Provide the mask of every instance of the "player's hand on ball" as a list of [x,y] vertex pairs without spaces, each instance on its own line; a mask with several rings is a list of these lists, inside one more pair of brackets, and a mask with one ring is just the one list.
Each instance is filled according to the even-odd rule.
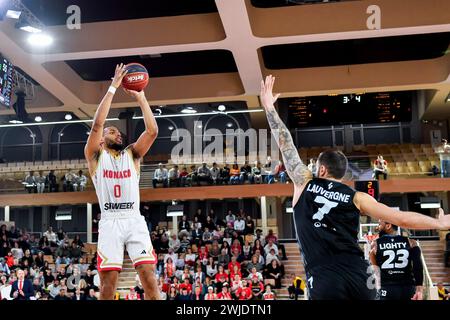
[[124,78],[128,71],[125,68],[125,66],[122,62],[120,65],[116,65],[115,74],[112,80],[112,84],[111,85],[117,89],[121,84],[122,83],[122,79]]
[[133,97],[137,100],[144,99],[146,99],[144,91],[140,91],[130,90],[124,88],[124,91],[129,95]]
[[280,95],[280,94],[273,95],[273,88],[275,80],[274,76],[270,75],[266,77],[265,81],[261,81],[261,89],[260,96],[261,102],[265,110],[267,111],[274,108],[273,104],[274,104]]
[[439,216],[438,218],[441,226],[440,228],[441,230],[445,230],[450,229],[450,215],[446,215],[441,207],[440,209],[439,207]]

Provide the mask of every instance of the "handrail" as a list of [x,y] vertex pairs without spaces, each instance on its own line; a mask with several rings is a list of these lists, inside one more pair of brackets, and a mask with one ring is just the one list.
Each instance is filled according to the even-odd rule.
[[423,253],[423,251],[420,245],[420,241],[418,240],[417,239],[417,244],[421,250],[421,260],[423,265],[424,279],[424,285],[423,300],[437,300],[437,290],[435,286],[434,288],[433,282],[428,269]]

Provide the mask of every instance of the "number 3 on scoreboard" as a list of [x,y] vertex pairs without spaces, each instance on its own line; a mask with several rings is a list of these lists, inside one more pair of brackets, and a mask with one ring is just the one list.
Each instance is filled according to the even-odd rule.
[[114,185],[114,195],[116,198],[120,198],[121,196],[121,186],[119,185]]

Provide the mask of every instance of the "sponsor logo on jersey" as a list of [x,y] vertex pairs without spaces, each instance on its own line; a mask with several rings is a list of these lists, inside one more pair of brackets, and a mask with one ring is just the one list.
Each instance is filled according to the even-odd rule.
[[146,250],[143,250],[141,253],[141,255],[147,254]]
[[108,202],[110,203],[104,203],[104,209],[105,211],[110,210],[132,210],[134,206],[134,202],[115,203]]
[[116,179],[121,179],[130,178],[131,176],[131,170],[129,169],[121,171],[114,171],[106,169],[103,169],[103,178]]

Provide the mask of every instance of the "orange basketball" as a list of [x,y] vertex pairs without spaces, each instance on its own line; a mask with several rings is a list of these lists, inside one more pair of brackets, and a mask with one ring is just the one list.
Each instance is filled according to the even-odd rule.
[[136,63],[131,63],[124,66],[128,72],[122,81],[122,85],[125,89],[137,91],[142,91],[147,86],[149,81],[149,77],[147,69],[143,65]]

